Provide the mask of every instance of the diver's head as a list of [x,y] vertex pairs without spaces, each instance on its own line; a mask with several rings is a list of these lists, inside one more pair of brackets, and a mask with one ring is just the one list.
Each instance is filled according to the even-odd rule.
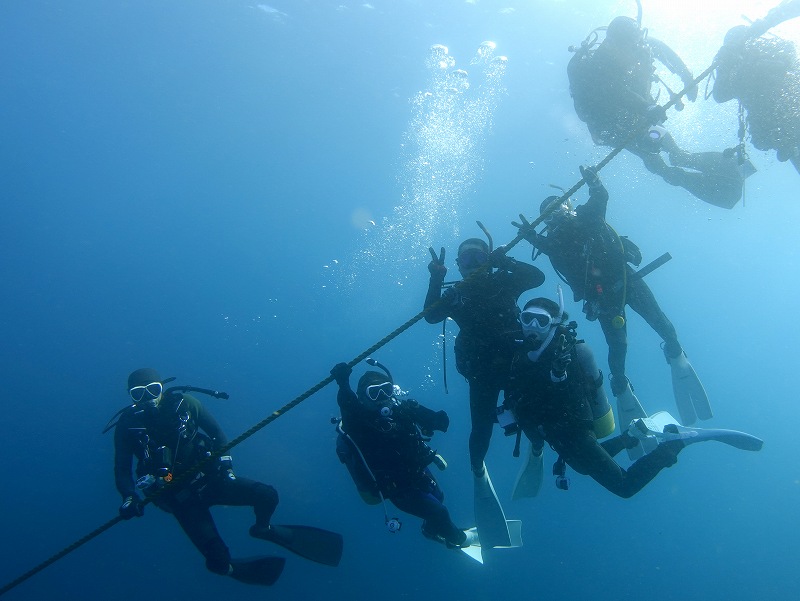
[[488,268],[489,252],[488,244],[484,240],[477,238],[471,238],[462,242],[459,246],[456,262],[458,266],[460,274],[465,278],[477,270],[483,268]]
[[728,30],[724,38],[723,46],[733,47],[736,46],[743,46],[746,41],[750,37],[749,26],[743,25],[738,25]]
[[608,26],[606,32],[606,40],[615,46],[624,47],[633,47],[640,43],[643,39],[643,32],[635,19],[624,16],[620,16],[613,19]]
[[158,406],[163,396],[163,380],[159,373],[154,368],[142,368],[134,371],[128,377],[128,391],[132,400],[135,405],[145,405]]
[[362,403],[369,404],[378,404],[390,400],[394,395],[394,383],[388,378],[386,374],[375,371],[367,371],[361,377],[358,382],[357,389],[357,396]]
[[545,224],[549,225],[567,217],[574,215],[572,203],[570,199],[567,199],[560,203],[560,206],[554,207],[552,206],[559,201],[561,197],[557,196],[549,196],[543,200],[540,206],[540,215],[544,214],[547,210],[548,212],[544,219]]
[[532,299],[525,304],[523,310],[520,314],[519,319],[525,339],[532,338],[541,343],[552,337],[552,333],[557,326],[565,322],[568,318],[568,314],[564,311],[562,291],[560,285],[557,290],[559,302],[557,303],[550,299],[542,297]]

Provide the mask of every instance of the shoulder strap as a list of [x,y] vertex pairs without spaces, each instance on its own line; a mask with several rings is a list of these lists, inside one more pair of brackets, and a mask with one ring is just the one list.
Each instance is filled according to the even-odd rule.
[[133,405],[127,405],[115,413],[104,428],[101,433],[104,434],[116,426],[119,422],[121,418],[123,413],[128,409],[133,407]]

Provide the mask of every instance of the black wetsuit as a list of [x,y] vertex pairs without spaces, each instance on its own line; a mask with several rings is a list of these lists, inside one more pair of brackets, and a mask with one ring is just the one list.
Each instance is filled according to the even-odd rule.
[[[449,419],[444,411],[435,412],[410,399],[399,400],[393,399],[378,403],[361,402],[347,380],[338,380],[339,388],[337,399],[342,415],[342,428],[347,436],[340,434],[337,443],[337,453],[350,472],[363,498],[372,504],[380,502],[378,492],[403,511],[423,519],[423,534],[435,539],[440,538],[452,546],[460,546],[467,536],[452,521],[444,502],[444,494],[427,466],[433,461],[435,453],[422,438],[421,431],[431,435],[434,430],[445,431],[449,425]],[[358,451],[366,461],[369,472],[365,470]],[[381,408],[387,409],[387,415],[381,415]],[[374,499],[369,501],[369,494],[374,495]],[[355,444],[355,449],[347,437]]]
[[534,266],[508,258],[503,269],[495,272],[475,275],[441,292],[441,280],[431,277],[424,308],[431,308],[424,317],[428,323],[438,323],[449,317],[461,328],[455,342],[456,369],[468,380],[470,391],[470,407],[472,426],[469,443],[470,459],[473,471],[480,472],[490,443],[499,393],[505,388],[511,362],[517,342],[522,338],[517,300],[524,291],[540,286],[544,281],[544,274]]
[[[733,207],[742,195],[742,182],[736,161],[720,152],[689,153],[681,149],[667,131],[657,144],[648,136],[649,122],[648,109],[659,102],[651,92],[655,71],[654,60],[658,60],[687,83],[692,80],[691,72],[673,50],[660,40],[648,36],[646,42],[628,46],[612,43],[607,39],[596,47],[589,46],[578,51],[569,62],[567,70],[572,98],[577,116],[586,123],[595,144],[617,147],[624,144],[627,150],[639,156],[648,170],[660,176],[669,184],[682,187],[705,202],[727,208]],[[668,151],[671,165],[667,164],[661,156],[661,150]]]
[[[612,458],[623,449],[633,447],[638,441],[625,433],[599,444],[593,428],[593,405],[607,405],[602,385],[602,375],[587,344],[578,342],[571,352],[572,360],[567,367],[566,379],[554,383],[551,371],[555,345],[550,345],[535,362],[527,354],[528,348],[521,349],[515,357],[510,382],[505,395],[505,404],[514,414],[518,423],[535,448],[542,449],[542,440],[548,442],[564,461],[578,473],[588,475],[611,492],[625,499],[634,495],[656,476],[660,470],[674,464],[678,453],[683,447],[681,440],[660,444],[653,452],[640,458],[626,472]],[[566,332],[560,326],[559,332]]]
[[584,300],[584,311],[589,319],[599,321],[609,347],[608,362],[616,395],[625,387],[625,362],[627,350],[627,324],[615,329],[611,322],[616,316],[623,315],[626,304],[642,316],[664,341],[666,355],[675,358],[681,351],[675,328],[660,308],[652,292],[642,278],[631,278],[634,272],[627,261],[639,262],[638,249],[627,240],[617,234],[605,220],[609,194],[601,183],[590,191],[588,202],[577,207],[574,215],[558,215],[548,226],[546,235],[538,235],[531,242],[540,251],[548,256],[555,270],[562,275],[572,290],[575,301]]
[[[177,479],[209,453],[227,444],[227,439],[216,421],[197,399],[187,394],[173,394],[165,397],[157,407],[131,407],[122,414],[115,430],[115,477],[117,489],[124,499],[136,493],[132,470],[132,459],[137,458],[136,477],[169,473]],[[214,505],[250,506],[254,508],[257,525],[267,526],[278,503],[278,495],[274,488],[265,484],[234,475],[227,465],[217,460],[203,467],[201,472],[194,474],[154,496],[154,504],[164,510],[173,514],[192,542],[205,558],[207,568],[212,572],[223,575],[228,573],[231,561],[230,551],[218,533],[209,508]]]

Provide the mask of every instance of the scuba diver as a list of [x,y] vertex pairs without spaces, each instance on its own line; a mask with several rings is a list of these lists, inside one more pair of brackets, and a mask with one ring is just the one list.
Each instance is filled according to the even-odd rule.
[[457,371],[468,380],[470,393],[471,431],[469,441],[470,464],[473,472],[478,479],[485,473],[484,459],[488,451],[494,425],[499,394],[505,385],[516,342],[520,337],[517,300],[524,291],[541,286],[545,276],[537,267],[506,257],[504,247],[492,250],[486,242],[477,238],[469,238],[459,245],[457,263],[462,280],[442,290],[447,269],[444,264],[445,248],[441,249],[439,256],[431,249],[432,260],[428,266],[430,277],[428,290],[425,300],[425,320],[431,324],[443,322],[449,317],[460,327],[454,346]]
[[[665,419],[639,419],[632,421],[630,431],[627,424],[621,424],[623,433],[599,444],[598,439],[609,435],[615,428],[613,415],[602,386],[603,377],[587,344],[576,337],[577,322],[568,322],[559,285],[558,303],[546,298],[534,298],[525,304],[519,318],[524,335],[524,343],[515,356],[504,405],[515,416],[517,426],[531,441],[532,453],[542,453],[544,441],[560,456],[553,469],[558,489],[567,490],[570,482],[565,475],[565,463],[581,474],[588,475],[609,491],[623,498],[629,498],[642,489],[663,469],[676,463],[678,454],[689,444],[706,440],[716,440],[744,450],[760,450],[763,441],[745,433],[725,430],[706,430],[683,427],[667,414]],[[654,439],[655,449],[639,458],[625,471],[612,458],[623,449],[635,448],[644,439]]]
[[[342,535],[311,527],[271,525],[271,519],[278,503],[278,494],[272,486],[235,475],[230,456],[215,456],[216,452],[226,446],[227,438],[215,419],[198,399],[185,392],[196,391],[227,399],[225,393],[189,387],[163,388],[166,381],[153,368],[141,368],[128,376],[128,392],[134,404],[122,409],[104,430],[114,427],[115,462],[114,467],[116,486],[124,500],[118,512],[124,520],[142,516],[147,502],[151,501],[162,510],[173,514],[188,537],[205,558],[207,570],[249,584],[272,585],[283,571],[285,559],[280,557],[260,557],[253,559],[232,559],[228,548],[219,534],[209,509],[213,505],[253,506],[256,522],[250,529],[251,536],[275,543],[313,561],[334,566],[339,563],[342,550]],[[135,482],[132,473],[132,461],[137,460]]]
[[586,203],[573,209],[571,201],[553,207],[560,197],[550,196],[541,203],[540,212],[545,216],[545,234],[538,234],[524,216],[520,215],[521,223],[511,223],[519,229],[519,234],[534,246],[534,258],[543,253],[548,256],[555,272],[571,287],[575,301],[583,301],[583,311],[589,321],[598,321],[609,345],[608,358],[612,392],[617,399],[619,423],[626,425],[633,419],[647,417],[626,376],[627,330],[624,307],[629,306],[642,317],[663,340],[663,350],[667,363],[671,366],[674,394],[683,425],[692,425],[698,417],[705,421],[713,416],[707,395],[679,342],[675,328],[660,308],[652,292],[642,277],[651,266],[636,273],[628,263],[638,266],[642,259],[640,249],[626,237],[619,235],[605,220],[609,195],[594,168],[580,166],[580,172],[589,189],[589,198]]
[[445,411],[433,411],[414,400],[397,398],[398,390],[387,368],[373,359],[366,360],[384,372],[368,371],[362,375],[354,392],[350,385],[351,367],[345,363],[337,363],[330,372],[339,386],[337,401],[342,415],[340,420],[334,420],[339,433],[336,448],[338,457],[347,468],[363,500],[369,504],[383,503],[387,528],[392,532],[399,531],[401,523],[398,518],[390,518],[384,501],[389,500],[399,509],[422,519],[422,532],[425,537],[444,544],[449,548],[459,549],[479,545],[476,529],[462,530],[453,523],[448,510],[443,503],[444,495],[428,466],[434,464],[441,470],[448,464],[427,444],[435,431],[447,432],[450,420]]
[[800,0],[785,0],[781,4],[770,10],[764,18],[747,25],[736,26],[728,31],[714,61],[716,65],[712,95],[715,101],[722,104],[735,98],[739,103],[739,153],[743,154],[745,135],[749,133],[753,146],[762,151],[775,150],[779,162],[789,161],[800,173],[800,63],[794,43],[775,36],[763,37],[768,30],[784,21],[800,16]]
[[460,243],[456,262],[463,280],[450,285],[442,294],[446,272],[444,247],[438,256],[431,247],[432,260],[428,266],[430,278],[424,306],[426,322],[433,324],[452,318],[460,328],[454,346],[457,370],[469,383],[471,426],[469,441],[470,466],[473,474],[475,518],[483,549],[520,546],[521,542],[517,536],[517,520],[507,520],[484,462],[490,443],[493,427],[497,420],[497,405],[500,392],[506,385],[512,358],[521,335],[519,324],[517,300],[524,291],[540,286],[544,281],[544,275],[537,267],[506,257],[505,248],[492,249],[492,240],[487,230],[477,222],[489,239],[489,244],[478,238],[470,238]]
[[[663,42],[647,35],[647,30],[640,27],[641,11],[638,21],[625,16],[615,17],[607,27],[595,29],[578,48],[570,47],[575,53],[568,64],[567,72],[576,114],[587,126],[595,144],[616,147],[621,145],[640,158],[647,169],[663,178],[669,184],[683,188],[704,202],[723,208],[733,208],[742,196],[743,174],[750,175],[752,171],[742,171],[738,160],[729,153],[717,152],[691,153],[680,148],[663,125],[667,115],[650,90],[655,79],[674,99],[675,93],[655,73],[654,60],[658,60],[687,86],[693,83],[692,73],[676,53]],[[695,101],[698,92],[695,84],[687,92],[688,100]],[[604,29],[606,38],[600,43],[598,33]],[[662,155],[665,150],[671,164],[666,163]],[[674,106],[682,111],[683,105],[680,101]]]

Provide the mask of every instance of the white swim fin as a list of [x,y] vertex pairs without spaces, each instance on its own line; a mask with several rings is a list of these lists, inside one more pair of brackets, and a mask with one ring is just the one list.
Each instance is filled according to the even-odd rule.
[[687,445],[709,440],[714,440],[742,450],[759,451],[763,445],[763,440],[744,432],[732,430],[695,428],[682,426],[676,419],[667,412],[658,412],[647,418],[636,419],[631,425],[629,432],[641,440],[648,438],[658,441],[681,440]]
[[517,476],[512,494],[512,500],[516,500],[526,498],[535,498],[540,490],[543,479],[543,447],[539,449],[538,453],[534,450],[533,445],[529,443],[524,464],[522,466]]
[[[630,424],[635,420],[648,417],[640,402],[632,390],[629,382],[626,382],[625,388],[620,394],[616,396],[617,403],[618,421],[621,427]],[[627,450],[630,460],[634,461],[655,449],[658,442],[650,439],[640,439],[640,444]]]
[[475,522],[480,538],[482,547],[506,547],[511,546],[511,540],[504,512],[498,498],[484,463],[483,475],[474,476],[474,498]]
[[[479,533],[477,528],[472,528],[465,531],[467,538],[460,550],[476,561],[482,564],[484,563],[483,552],[487,547],[481,545]],[[519,520],[506,520],[506,526],[509,536],[509,545],[495,547],[498,548],[514,548],[523,546],[522,537],[522,522]]]
[[682,422],[688,426],[694,424],[698,418],[702,420],[712,419],[713,414],[708,397],[702,384],[683,351],[678,356],[666,358],[671,368],[673,389],[675,400]]

